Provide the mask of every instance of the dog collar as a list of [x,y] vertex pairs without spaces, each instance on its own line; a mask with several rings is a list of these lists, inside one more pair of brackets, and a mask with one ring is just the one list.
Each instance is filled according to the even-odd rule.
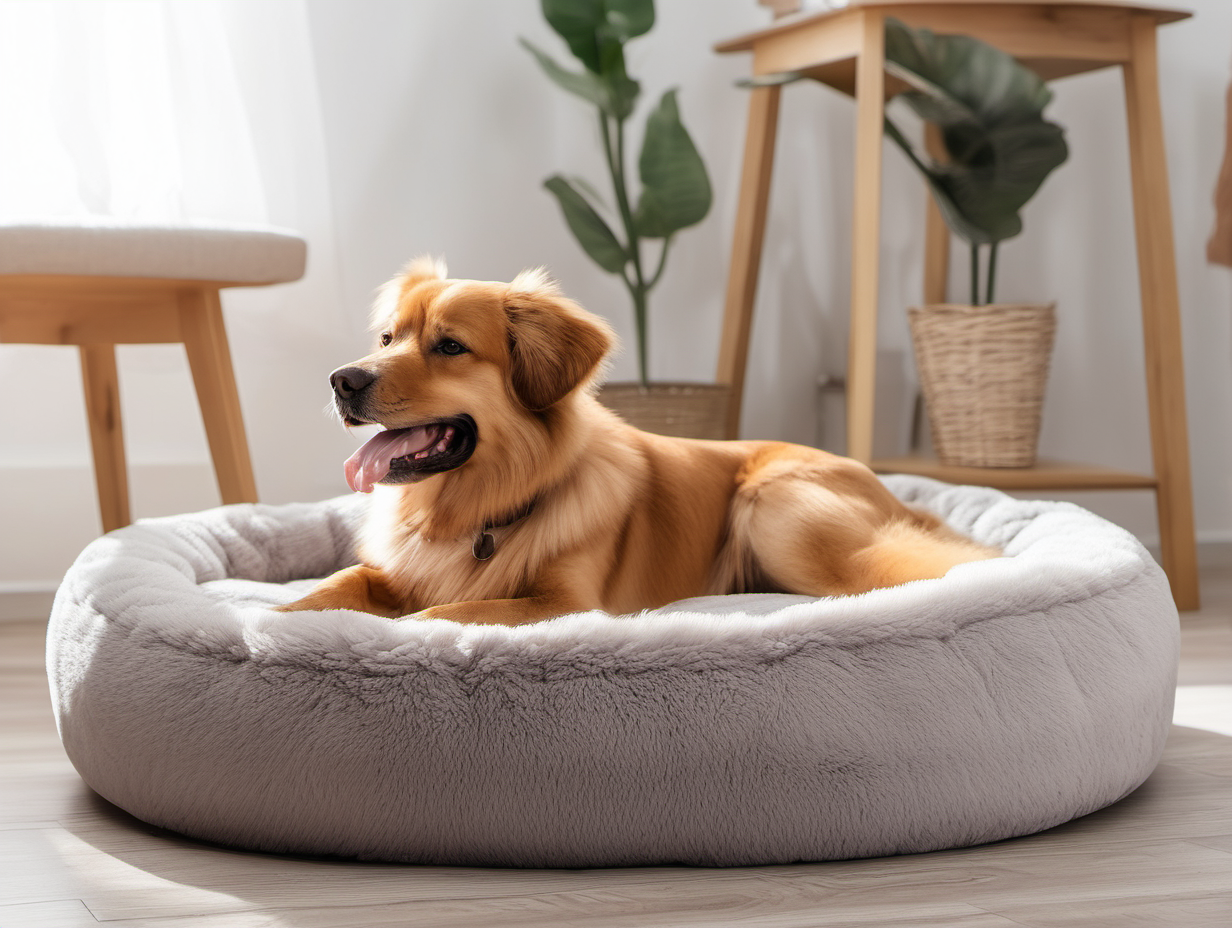
[[524,507],[505,520],[497,522],[486,521],[481,530],[477,533],[472,546],[472,553],[476,560],[485,561],[492,557],[496,549],[496,538],[492,531],[511,526],[525,518],[530,514],[537,500],[533,497]]

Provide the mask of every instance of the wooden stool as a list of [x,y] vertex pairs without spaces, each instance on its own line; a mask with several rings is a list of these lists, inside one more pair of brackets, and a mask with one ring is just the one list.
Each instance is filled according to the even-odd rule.
[[[1079,489],[1152,489],[1156,494],[1163,564],[1179,609],[1198,609],[1199,598],[1174,245],[1158,77],[1156,27],[1188,17],[1189,13],[1116,0],[850,0],[845,10],[784,18],[769,28],[716,46],[718,52],[752,52],[754,76],[798,71],[854,96],[857,104],[850,341],[847,380],[848,454],[883,472],[915,473],[950,481],[1018,490]],[[1041,461],[1034,469],[955,468],[916,458],[872,460],[884,103],[897,89],[885,75],[884,26],[887,16],[941,33],[970,35],[997,46],[1049,80],[1116,65],[1124,76],[1154,474],[1144,475],[1109,468]],[[780,86],[761,86],[752,90],[717,381],[733,386],[727,437],[737,437],[747,354],[772,172]],[[949,234],[931,198],[926,233],[924,303],[944,302]]]
[[256,502],[257,495],[220,303],[221,288],[264,285],[300,279],[305,268],[306,244],[298,235],[277,229],[131,225],[101,222],[0,224],[0,342],[79,346],[103,530],[109,531],[131,522],[115,355],[115,344],[183,342],[188,356],[223,503]]

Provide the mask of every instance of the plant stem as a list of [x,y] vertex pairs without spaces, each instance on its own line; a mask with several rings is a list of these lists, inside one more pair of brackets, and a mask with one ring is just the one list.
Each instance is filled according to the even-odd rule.
[[979,306],[979,246],[973,242],[970,246],[970,304],[974,306]]
[[[612,132],[608,116],[600,109],[598,113],[603,145],[603,151],[611,180],[619,213],[627,234],[628,224],[625,218],[627,203],[623,173],[623,166],[615,150]],[[622,269],[621,274],[627,286],[631,288],[635,285],[628,277],[627,270]],[[625,249],[628,260],[632,260],[630,242],[626,241]]]
[[985,302],[991,305],[994,301],[994,292],[998,250],[999,242],[993,242],[990,247],[989,257],[987,271],[987,285]]
[[663,241],[658,264],[654,274],[646,285],[646,289],[647,293],[657,284],[664,270],[667,255],[671,241],[671,237],[667,236]]
[[637,345],[640,382],[643,387],[648,387],[649,383],[647,374],[648,370],[647,317],[647,295],[645,287],[630,289],[633,300],[636,326]]
[[634,273],[631,281],[626,274],[622,275],[633,299],[636,332],[638,344],[639,378],[643,386],[648,385],[647,345],[647,296],[650,285],[646,283],[641,261],[640,243],[628,197],[624,165],[624,125],[622,119],[615,119],[614,135],[607,115],[600,112],[600,122],[606,158],[618,208],[626,236],[626,250]]

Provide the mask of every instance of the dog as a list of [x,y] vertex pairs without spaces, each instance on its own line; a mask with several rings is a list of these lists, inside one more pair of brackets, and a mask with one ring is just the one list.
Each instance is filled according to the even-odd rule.
[[513,626],[589,609],[627,615],[706,593],[783,592],[816,596],[850,595],[943,575],[955,565],[999,555],[944,525],[936,516],[904,505],[861,463],[813,448],[774,441],[712,441],[667,437],[635,429],[595,399],[595,384],[616,341],[607,323],[564,296],[542,268],[524,272],[509,283],[449,279],[442,262],[418,258],[381,290],[372,316],[379,343],[373,353],[330,374],[335,410],[347,426],[378,425],[385,427],[345,463],[350,488],[373,495],[357,549],[361,562],[330,576],[284,611],[348,609],[388,616]]

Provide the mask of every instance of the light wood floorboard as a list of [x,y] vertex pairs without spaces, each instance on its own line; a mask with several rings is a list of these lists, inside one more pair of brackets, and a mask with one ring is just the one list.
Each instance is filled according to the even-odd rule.
[[0,623],[0,928],[105,925],[201,928],[365,928],[369,926],[525,926],[529,928],[679,926],[746,926],[750,928],[815,928],[819,926],[953,926],[957,928],[1068,928],[1072,926],[1232,927],[1232,672],[1232,569],[1203,573],[1204,610],[1184,616],[1178,716],[1162,764],[1141,789],[1109,808],[1037,835],[966,849],[870,860],[731,869],[673,867],[563,871],[418,867],[312,860],[240,852],[192,841],[140,823],[93,795],[80,781],[58,743],[43,669],[43,625],[38,621]]

